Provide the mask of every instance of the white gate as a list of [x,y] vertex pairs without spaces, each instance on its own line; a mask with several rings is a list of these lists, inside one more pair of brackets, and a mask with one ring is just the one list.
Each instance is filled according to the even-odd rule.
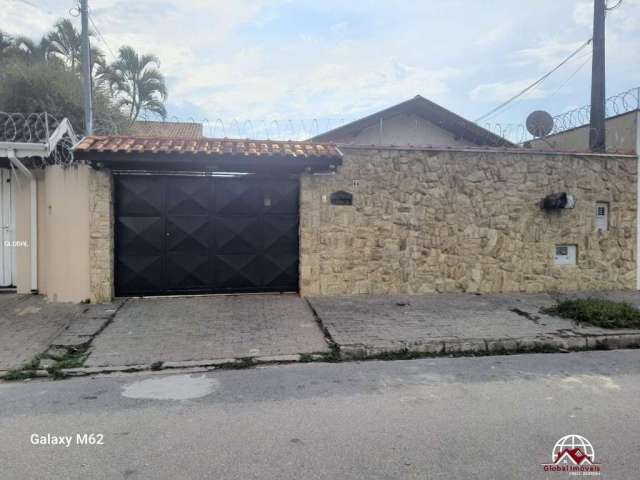
[[11,175],[11,170],[7,169],[0,169],[0,287],[15,286],[15,280],[16,260],[15,231],[15,183]]

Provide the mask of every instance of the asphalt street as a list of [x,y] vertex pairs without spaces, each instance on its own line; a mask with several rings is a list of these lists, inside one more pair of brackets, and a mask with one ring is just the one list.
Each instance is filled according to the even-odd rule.
[[640,349],[575,353],[428,359],[405,361],[376,361],[335,364],[301,364],[192,374],[171,372],[0,384],[0,479],[368,479],[414,478],[419,479],[506,479],[575,478],[562,473],[544,473],[542,463],[549,463],[555,442],[565,435],[580,434],[591,442],[604,479],[637,479],[640,438]]

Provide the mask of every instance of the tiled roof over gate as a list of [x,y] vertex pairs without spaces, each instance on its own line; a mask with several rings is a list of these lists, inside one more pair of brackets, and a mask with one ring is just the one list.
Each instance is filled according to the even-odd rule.
[[342,154],[335,145],[305,141],[301,142],[287,141],[200,138],[196,139],[154,138],[131,136],[90,136],[83,139],[75,148],[76,152],[88,152],[97,153],[101,152],[126,154],[145,153],[204,154],[213,156],[266,157],[272,156],[312,158],[341,158]]
[[199,123],[171,122],[149,121],[135,121],[131,126],[128,133],[133,136],[140,137],[171,138],[184,138],[194,139],[203,137],[203,125]]

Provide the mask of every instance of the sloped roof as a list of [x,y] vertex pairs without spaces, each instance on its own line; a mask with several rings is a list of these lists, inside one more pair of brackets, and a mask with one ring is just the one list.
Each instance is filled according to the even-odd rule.
[[459,137],[467,140],[478,145],[493,146],[516,146],[507,140],[452,112],[421,96],[417,95],[413,98],[350,123],[311,138],[310,140],[319,142],[336,141],[343,137],[356,134],[368,127],[377,123],[382,119],[402,114],[414,114],[422,117],[441,128],[450,132]]
[[312,158],[334,158],[339,159],[343,156],[334,145],[307,141],[302,142],[240,139],[219,139],[202,137],[195,139],[163,138],[158,137],[154,138],[126,135],[116,136],[87,136],[76,147],[76,151],[84,152],[129,154],[144,153],[170,153],[183,155],[194,154],[204,154],[210,156],[264,157],[274,156]]
[[203,135],[203,125],[200,123],[190,122],[192,123],[174,122],[148,121],[136,121],[131,126],[128,133],[134,136],[143,137],[189,138],[201,138]]

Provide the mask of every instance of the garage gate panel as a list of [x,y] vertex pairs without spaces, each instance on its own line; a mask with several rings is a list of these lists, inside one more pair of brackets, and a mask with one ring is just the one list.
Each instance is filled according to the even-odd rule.
[[181,293],[252,292],[296,291],[298,287],[299,239],[299,184],[297,179],[235,178],[184,176],[117,175],[115,183],[116,241],[116,294],[121,295],[144,295]]

